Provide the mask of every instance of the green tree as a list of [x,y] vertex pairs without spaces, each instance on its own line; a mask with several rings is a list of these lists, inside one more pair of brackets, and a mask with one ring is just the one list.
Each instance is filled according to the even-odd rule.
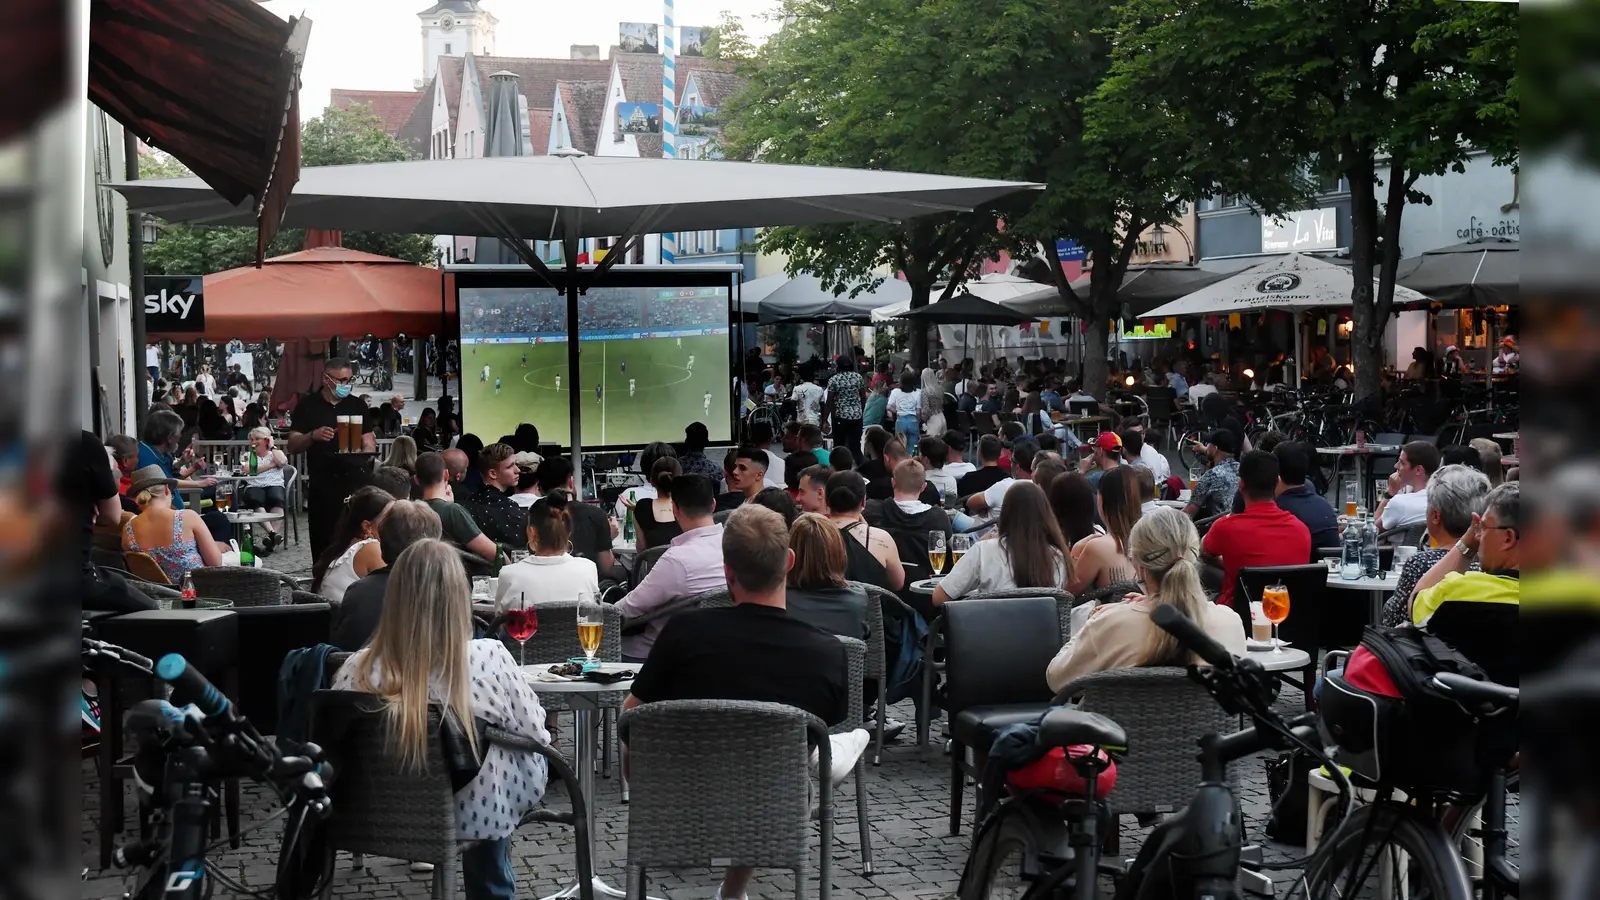
[[[971,127],[961,98],[927,90],[930,82],[939,77],[948,48],[916,0],[787,0],[781,11],[788,24],[757,52],[745,89],[728,105],[722,148],[726,156],[783,163],[837,166],[976,176],[995,174],[1000,166],[992,134]],[[949,296],[975,271],[978,261],[999,251],[998,218],[1005,206],[964,213],[939,213],[900,222],[767,229],[759,240],[763,251],[787,253],[790,273],[811,272],[837,292],[875,287],[885,269],[903,276],[911,289],[913,309],[930,303],[936,283],[945,282],[941,299]],[[928,360],[926,329],[912,329],[911,358],[920,367]]]
[[[406,147],[381,129],[381,121],[365,105],[343,109],[329,108],[322,116],[306,121],[301,128],[302,163],[304,167],[406,160],[414,157]],[[165,223],[159,240],[145,249],[145,269],[148,274],[201,275],[254,264],[256,233],[254,228],[196,226]],[[428,265],[440,262],[432,235],[379,232],[345,232],[340,236],[343,247]],[[191,175],[181,163],[164,153],[153,153],[140,160],[140,178],[170,178]],[[305,229],[280,229],[266,252],[269,257],[295,252],[304,247]]]
[[[1378,393],[1384,331],[1391,314],[1402,217],[1406,203],[1432,202],[1414,187],[1419,177],[1461,170],[1472,149],[1487,150],[1499,164],[1514,162],[1518,152],[1517,71],[1518,15],[1515,5],[1441,0],[1390,0],[1384,3],[1335,0],[1128,0],[1117,12],[1115,61],[1097,97],[1109,109],[1131,114],[1136,122],[1179,123],[1201,143],[1215,141],[1229,149],[1258,156],[1259,174],[1280,177],[1304,165],[1311,176],[1344,176],[1351,192],[1351,259],[1355,273],[1377,272],[1378,285],[1358,276],[1351,296],[1358,397]],[[1261,205],[1255,178],[1227,185]]]
[[755,46],[750,40],[739,17],[729,10],[724,10],[720,13],[718,25],[709,29],[702,46],[703,55],[707,58],[722,60],[746,65],[754,61],[756,54]]

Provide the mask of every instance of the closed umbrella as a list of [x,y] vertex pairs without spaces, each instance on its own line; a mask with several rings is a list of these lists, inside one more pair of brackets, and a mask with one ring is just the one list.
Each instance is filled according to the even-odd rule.
[[[484,157],[512,157],[523,156],[521,107],[518,101],[518,75],[508,71],[499,71],[492,75],[487,101]],[[476,260],[480,264],[515,264],[520,262],[520,257],[514,248],[503,245],[501,241],[484,239],[478,242]]]
[[1499,237],[1483,237],[1464,243],[1427,251],[1418,256],[1401,259],[1396,269],[1396,282],[1422,294],[1433,301],[1449,307],[1472,308],[1519,305],[1520,290],[1519,242]]

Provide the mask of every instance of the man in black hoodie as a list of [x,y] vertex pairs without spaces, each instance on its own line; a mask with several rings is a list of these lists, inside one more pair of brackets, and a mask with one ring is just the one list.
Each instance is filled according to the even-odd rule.
[[[914,459],[906,459],[896,464],[893,474],[893,495],[891,499],[868,503],[865,515],[869,524],[889,532],[895,541],[898,554],[906,571],[906,584],[931,576],[928,554],[930,533],[937,531],[944,535],[947,549],[952,529],[949,514],[939,506],[927,503],[922,495],[927,487],[924,466]],[[904,591],[901,596],[930,621],[935,614],[928,597]]]
[[[894,475],[899,465],[911,457],[904,443],[897,439],[892,439],[883,447],[882,460],[888,474],[869,480],[867,487],[867,500],[872,501],[888,501],[898,495]],[[941,501],[937,488],[927,484],[924,476],[920,496],[915,498],[928,505],[939,506]]]

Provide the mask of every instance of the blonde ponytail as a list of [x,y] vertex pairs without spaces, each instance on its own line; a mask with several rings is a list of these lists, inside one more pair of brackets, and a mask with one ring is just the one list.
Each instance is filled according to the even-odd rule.
[[[1129,548],[1132,561],[1158,583],[1154,601],[1173,606],[1198,625],[1205,604],[1210,602],[1202,587],[1199,568],[1200,538],[1190,518],[1175,509],[1160,507],[1139,519],[1132,529]],[[1155,648],[1146,665],[1186,665],[1193,660],[1192,654],[1167,632],[1157,629]]]

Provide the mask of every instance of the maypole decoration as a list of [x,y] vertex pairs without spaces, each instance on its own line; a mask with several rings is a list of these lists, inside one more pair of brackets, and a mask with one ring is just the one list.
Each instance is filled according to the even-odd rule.
[[[664,0],[662,45],[663,59],[663,98],[661,116],[662,158],[671,159],[676,157],[675,143],[676,135],[675,80],[675,47],[674,0]],[[665,231],[661,236],[661,263],[670,264],[675,262],[675,234]]]

